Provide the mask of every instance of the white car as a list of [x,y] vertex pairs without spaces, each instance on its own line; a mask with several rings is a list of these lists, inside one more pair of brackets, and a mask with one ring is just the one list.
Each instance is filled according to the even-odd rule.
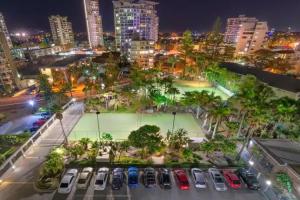
[[104,168],[99,168],[98,172],[97,172],[94,185],[94,189],[97,190],[105,190],[107,184],[109,173],[109,168],[103,167]]
[[201,169],[197,168],[192,168],[191,170],[192,178],[194,182],[196,188],[200,188],[202,189],[207,188],[206,182],[205,179],[205,175],[203,171]]
[[218,169],[214,168],[209,168],[209,170],[208,171],[212,179],[214,186],[217,191],[225,191],[227,190],[227,186],[226,185],[223,177]]
[[87,189],[90,183],[91,177],[92,179],[93,168],[89,167],[85,167],[79,175],[79,178],[77,184],[77,188],[80,189]]
[[70,193],[72,189],[76,179],[78,172],[78,170],[76,169],[69,169],[65,174],[62,179],[60,183],[60,185],[58,189],[58,193],[66,194]]

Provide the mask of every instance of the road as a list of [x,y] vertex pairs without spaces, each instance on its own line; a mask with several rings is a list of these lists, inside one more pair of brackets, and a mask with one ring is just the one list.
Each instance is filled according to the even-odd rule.
[[28,116],[24,116],[17,119],[12,120],[0,126],[0,135],[5,134],[19,134],[24,132],[24,130],[30,130],[30,127],[31,129],[33,123],[42,117],[38,115],[26,115]]
[[[13,200],[26,199],[30,200],[39,199],[37,200],[46,199],[51,199],[54,194],[40,194],[34,189],[33,182],[37,176],[38,170],[40,166],[43,162],[53,147],[58,146],[63,143],[63,135],[62,130],[60,124],[57,119],[44,133],[36,142],[26,153],[26,157],[20,157],[15,164],[15,169],[11,169],[6,172],[1,178],[3,182],[0,186],[0,200]],[[64,113],[63,123],[67,134],[69,134],[73,127],[77,122],[80,118],[83,107],[83,103],[76,103],[67,109]]]

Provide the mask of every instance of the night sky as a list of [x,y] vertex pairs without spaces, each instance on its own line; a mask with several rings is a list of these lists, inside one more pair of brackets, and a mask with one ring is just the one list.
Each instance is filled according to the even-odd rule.
[[[224,26],[227,17],[234,16],[241,14],[245,14],[248,16],[254,16],[261,20],[265,20],[269,22],[270,26],[280,30],[286,30],[289,25],[294,30],[300,30],[300,0],[159,0],[160,4],[158,7],[158,11],[160,19],[160,31],[182,31],[186,29],[201,31],[206,31],[210,29],[217,16],[221,17]],[[73,25],[73,29],[78,32],[85,31],[83,3],[83,0],[0,0],[0,10],[5,16],[8,28],[10,32],[28,30],[49,30],[48,16],[52,14],[58,14],[68,16]],[[100,4],[104,27],[104,31],[113,31],[113,9],[111,0],[100,0]]]

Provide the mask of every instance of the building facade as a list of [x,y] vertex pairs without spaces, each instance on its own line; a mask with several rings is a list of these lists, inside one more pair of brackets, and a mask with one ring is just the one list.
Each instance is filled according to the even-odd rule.
[[158,19],[157,12],[155,7],[157,3],[150,1],[145,1],[141,0],[137,1],[129,0],[120,0],[118,1],[113,1],[114,9],[115,34],[116,46],[117,50],[124,54],[128,54],[131,48],[131,42],[134,40],[154,41],[155,43],[158,39]]
[[128,57],[129,61],[133,61],[137,62],[140,67],[144,69],[152,68],[154,65],[154,41],[147,41],[143,40],[139,41],[134,40],[131,44],[131,50],[129,53]]
[[1,12],[0,14],[0,32],[3,32],[5,36],[6,42],[11,50],[12,46],[13,47],[12,43],[7,27],[5,22],[4,17]]
[[49,21],[52,34],[53,40],[56,45],[60,45],[66,47],[73,47],[74,43],[74,35],[71,22],[69,22],[67,17],[58,15],[54,15],[49,17]]
[[86,21],[87,31],[88,39],[90,48],[94,48],[105,45],[104,44],[103,39],[103,34],[102,19],[100,14],[99,5],[99,0],[83,0],[84,2],[85,17]]
[[2,32],[0,32],[0,93],[2,94],[6,93],[10,93],[14,91],[16,86],[16,76],[17,74],[14,69],[12,57],[11,57],[9,44],[8,44],[6,35]]
[[225,34],[224,39],[227,44],[232,44],[235,48],[235,55],[245,55],[253,53],[258,50],[263,48],[267,38],[266,36],[268,31],[268,26],[267,22],[260,21],[255,18],[251,17],[246,17],[245,15],[241,15],[236,18],[229,18],[227,21],[227,25]]

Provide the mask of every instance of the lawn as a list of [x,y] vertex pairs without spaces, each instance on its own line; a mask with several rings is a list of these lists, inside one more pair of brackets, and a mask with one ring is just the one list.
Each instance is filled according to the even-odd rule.
[[[119,140],[127,139],[127,138],[131,131],[135,130],[142,126],[146,124],[152,125],[156,125],[161,128],[161,135],[166,136],[167,131],[172,129],[173,118],[172,114],[159,113],[151,114],[122,113],[103,113],[99,115],[100,129],[101,133],[106,132],[111,133],[114,139]],[[88,137],[93,140],[97,139],[98,135],[97,120],[96,114],[88,113],[83,115],[69,136],[69,140],[78,140],[84,137]],[[175,130],[181,128],[187,130],[190,138],[200,137],[204,136],[201,129],[194,118],[191,114],[177,114],[175,121]]]

